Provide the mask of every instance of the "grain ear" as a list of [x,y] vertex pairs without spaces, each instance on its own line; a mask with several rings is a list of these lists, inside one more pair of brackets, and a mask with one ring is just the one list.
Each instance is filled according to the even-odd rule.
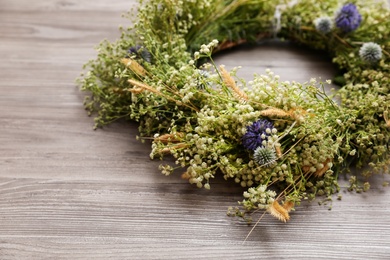
[[270,108],[260,111],[260,115],[262,116],[269,117],[292,117],[290,113],[278,108]]
[[288,211],[275,200],[272,204],[268,209],[268,211],[270,214],[278,219],[283,222],[287,222],[290,218]]
[[237,87],[234,79],[224,67],[224,66],[221,65],[220,68],[220,72],[224,83],[228,88],[232,89],[234,93],[233,93],[235,97],[243,101],[247,101],[248,99],[248,97],[246,93],[242,91],[239,87]]
[[290,201],[285,201],[282,206],[287,212],[289,212],[293,209],[294,205],[294,202]]
[[123,64],[132,71],[138,75],[143,76],[147,75],[146,74],[146,71],[142,65],[141,65],[136,61],[132,59],[128,58],[124,58],[122,59],[121,60],[122,65]]

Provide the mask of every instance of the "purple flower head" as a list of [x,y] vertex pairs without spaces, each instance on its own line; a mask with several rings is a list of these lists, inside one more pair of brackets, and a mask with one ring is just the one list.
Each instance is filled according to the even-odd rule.
[[138,45],[130,47],[128,51],[130,55],[131,54],[137,54],[139,50],[141,47],[140,45]]
[[362,18],[356,6],[352,3],[347,3],[349,4],[345,4],[337,14],[335,20],[336,26],[345,32],[350,32],[356,30],[359,26],[361,22]]
[[151,53],[143,47],[139,45],[128,48],[130,49],[128,51],[128,52],[130,55],[134,55],[138,58],[142,58],[144,60],[149,63],[151,63]]
[[270,135],[271,134],[267,133],[266,129],[273,130],[273,123],[265,119],[260,119],[252,124],[252,125],[247,126],[247,130],[243,137],[242,138],[242,142],[244,147],[249,150],[254,150],[260,146],[262,146],[262,142],[264,141],[266,137]]

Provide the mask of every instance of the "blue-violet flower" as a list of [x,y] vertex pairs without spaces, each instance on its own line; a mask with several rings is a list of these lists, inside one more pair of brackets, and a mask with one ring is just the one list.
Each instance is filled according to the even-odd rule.
[[151,53],[143,47],[139,45],[128,48],[130,49],[128,51],[128,52],[130,55],[134,55],[138,58],[142,58],[144,60],[149,63],[151,63],[151,58],[152,60]]
[[209,82],[207,82],[205,86],[203,79],[203,78],[207,78],[206,79],[210,77],[210,75],[207,71],[199,69],[197,69],[197,71],[199,75],[198,81],[197,84],[197,88],[200,89],[204,90],[206,87],[207,84],[209,86],[212,84]]
[[345,32],[350,32],[356,30],[359,26],[361,22],[362,18],[356,6],[352,3],[348,3],[343,6],[339,11],[336,16],[335,20],[336,26]]
[[[244,147],[249,150],[254,150],[260,146],[262,146],[262,142],[264,141],[266,137],[270,135],[268,132],[272,130],[273,126],[272,122],[269,121],[265,119],[260,119],[252,124],[252,125],[247,126],[246,132],[242,138],[242,142]],[[269,131],[266,130],[269,129]]]

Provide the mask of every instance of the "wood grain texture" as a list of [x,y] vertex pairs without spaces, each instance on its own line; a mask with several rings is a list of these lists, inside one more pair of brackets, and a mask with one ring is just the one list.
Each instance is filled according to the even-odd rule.
[[[158,171],[159,161],[149,160],[150,145],[136,141],[137,127],[135,123],[118,122],[97,131],[92,131],[93,119],[87,117],[82,105],[83,93],[79,92],[74,82],[84,62],[96,55],[92,47],[105,38],[112,40],[119,36],[118,25],[129,23],[121,17],[121,13],[137,5],[134,1],[81,0],[77,1],[44,0],[38,1],[16,0],[0,0],[0,222],[0,259],[388,259],[390,253],[389,188],[381,188],[382,176],[373,179],[372,190],[367,193],[355,194],[342,191],[343,200],[333,202],[332,210],[314,203],[306,203],[293,212],[289,224],[280,223],[267,215],[253,232],[246,243],[242,244],[251,227],[240,221],[226,216],[227,206],[236,206],[236,201],[241,200],[242,189],[217,177],[210,191],[197,189],[175,175],[166,177]],[[253,73],[263,73],[265,68],[271,68],[285,80],[308,81],[312,77],[331,78],[335,70],[325,56],[288,44],[265,43],[257,48],[240,48],[216,58],[217,63],[230,67],[243,65],[240,76],[250,79]]]

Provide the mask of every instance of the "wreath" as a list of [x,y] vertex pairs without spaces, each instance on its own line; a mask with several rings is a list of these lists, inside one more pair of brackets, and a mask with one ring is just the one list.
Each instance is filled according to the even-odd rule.
[[[262,210],[285,222],[290,218],[289,212],[302,201],[322,197],[321,201],[330,200],[340,189],[339,176],[354,167],[362,168],[357,175],[350,175],[350,190],[367,191],[370,186],[366,179],[373,174],[389,174],[390,118],[390,64],[390,12],[386,1],[356,0],[341,4],[336,0],[323,1],[311,0],[289,1],[235,0],[150,0],[140,2],[135,19],[132,11],[127,16],[134,21],[130,28],[121,28],[121,38],[115,42],[104,41],[98,46],[98,57],[86,64],[87,71],[78,80],[82,90],[90,92],[85,101],[85,107],[91,113],[96,112],[96,128],[122,117],[139,122],[139,139],[152,138],[151,158],[163,158],[166,154],[175,157],[175,164],[161,164],[160,169],[166,176],[177,170],[192,184],[210,190],[214,176],[220,174],[247,189],[239,206],[228,209],[228,214],[249,219],[252,213]],[[235,75],[240,66],[229,71],[213,62],[213,54],[238,45],[255,43],[276,36],[314,49],[328,52],[341,73],[334,80],[342,87],[331,96],[325,93],[324,87],[329,81],[322,82],[312,79],[305,84],[283,81],[269,70],[247,82]]]

